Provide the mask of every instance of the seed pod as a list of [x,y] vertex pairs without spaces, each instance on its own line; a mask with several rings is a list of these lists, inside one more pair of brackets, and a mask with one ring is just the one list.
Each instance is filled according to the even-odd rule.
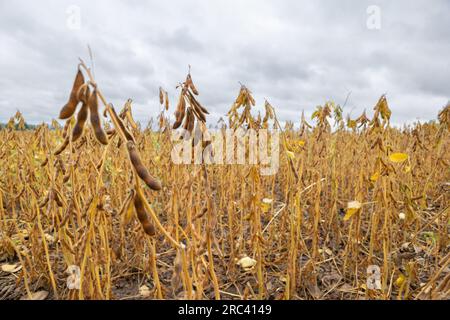
[[90,90],[87,88],[85,93],[85,97],[83,99],[83,103],[81,108],[77,116],[77,121],[73,129],[72,134],[72,142],[75,142],[82,135],[85,123],[87,119],[88,115],[88,107],[87,102],[89,95]]
[[174,130],[179,128],[182,122],[180,119],[180,121],[176,120],[173,125],[173,128]]
[[66,148],[69,143],[70,137],[71,136],[67,135],[64,141],[61,145],[54,153],[54,155],[58,155],[62,153]]
[[95,135],[97,139],[101,144],[106,145],[108,144],[108,139],[106,135],[101,126],[100,119],[98,111],[98,105],[97,92],[95,88],[93,92],[90,96],[88,102],[90,114],[90,121],[92,126],[94,130]]
[[78,89],[77,94],[77,100],[82,102],[86,102],[87,100],[85,99],[89,98],[89,94],[87,94],[87,93],[89,89],[89,84],[87,83],[85,83]]
[[192,109],[194,116],[195,114],[196,118],[202,122],[206,122],[206,119],[204,114],[198,109],[197,109],[194,105]]
[[202,122],[206,122],[206,118],[205,116],[199,108],[191,101],[192,109],[192,110],[194,114],[197,118],[198,119]]
[[83,74],[79,68],[76,76],[70,96],[69,100],[65,106],[61,109],[59,117],[61,119],[67,119],[71,117],[74,113],[79,102],[77,95],[80,88],[84,83],[85,81]]
[[199,94],[192,80],[192,78],[190,74],[188,74],[186,81],[187,84],[195,95],[198,95]]
[[127,105],[126,112],[125,114],[126,118],[133,129],[134,130],[138,130],[138,126],[134,120],[132,116],[131,107],[132,100],[130,99],[129,98],[126,104]]
[[116,134],[116,130],[113,128],[109,128],[106,132],[106,133],[109,137],[110,138],[114,135]]
[[183,283],[182,282],[182,265],[183,267],[182,260],[182,255],[181,250],[177,250],[177,252],[176,256],[174,260],[173,272],[172,276],[171,281],[172,290],[174,294],[180,289]]
[[48,155],[42,163],[41,162],[41,167],[45,167],[47,165],[48,161]]
[[112,117],[113,117],[115,122],[117,122],[120,128],[120,129],[124,134],[128,142],[129,141],[135,142],[135,141],[133,137],[126,128],[119,116],[118,118],[116,111],[112,105],[113,104],[109,104],[109,109],[110,107]]
[[166,90],[164,95],[165,97],[165,108],[167,112],[169,109],[169,100],[167,91]]
[[133,141],[128,141],[126,145],[129,155],[131,162],[136,171],[138,175],[147,185],[151,189],[156,191],[161,190],[162,187],[160,182],[151,176],[147,169],[143,164],[140,158],[139,153]]
[[194,127],[195,121],[195,119],[191,108],[190,106],[187,110],[183,126],[183,129],[189,131],[191,135]]
[[164,97],[163,90],[160,86],[159,90],[159,94],[160,104],[163,105],[164,101]]
[[63,183],[66,183],[70,178],[71,173],[69,170],[63,178]]
[[50,192],[48,192],[42,201],[38,203],[39,208],[42,208],[48,203],[49,199]]
[[178,129],[182,123],[185,113],[186,103],[184,95],[182,90],[180,95],[179,102],[178,101],[177,109],[175,113],[176,120],[173,126],[173,129]]
[[144,205],[144,201],[142,191],[139,187],[136,191],[135,189],[134,201],[134,205],[137,215],[138,219],[140,222],[146,234],[150,236],[154,236],[156,233],[155,227],[154,226],[150,220],[148,214],[145,209]]
[[68,134],[68,130],[69,128],[71,123],[71,119],[70,119],[66,121],[64,126],[63,128],[62,137],[65,138],[66,138],[67,134]]
[[252,94],[248,94],[248,99],[249,97],[250,103],[253,105],[251,106],[255,106],[255,103],[256,105],[254,98],[250,95]]
[[63,207],[63,203],[61,199],[59,194],[55,190],[51,191],[53,192],[54,199],[58,207]]
[[189,109],[188,107],[187,112],[185,119],[184,117],[183,130],[188,130],[189,123],[190,117],[189,118],[190,108]]
[[188,114],[189,120],[189,121],[187,129],[190,133],[191,135],[192,133],[194,128],[195,122],[195,118],[191,108],[188,109],[192,111]]
[[191,93],[191,92],[188,91],[188,93],[190,97],[190,99],[195,106],[199,109],[200,109],[202,113],[209,114],[208,110],[202,106],[201,105],[195,98]]

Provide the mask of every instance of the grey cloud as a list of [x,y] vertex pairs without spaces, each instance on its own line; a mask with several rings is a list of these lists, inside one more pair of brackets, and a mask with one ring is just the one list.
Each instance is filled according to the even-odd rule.
[[[352,92],[345,110],[355,117],[365,109],[370,113],[380,94],[387,93],[396,123],[433,119],[450,97],[448,86],[450,74],[449,56],[450,50],[450,22],[447,18],[450,4],[447,0],[435,0],[433,4],[423,1],[377,1],[381,11],[381,30],[368,30],[366,26],[367,15],[366,10],[372,1],[343,0],[338,2],[329,0],[313,1],[180,1],[95,1],[79,0],[30,2],[9,0],[0,2],[0,121],[5,122],[19,108],[30,123],[48,122],[56,117],[70,90],[79,56],[88,61],[87,44],[93,49],[96,78],[105,94],[115,105],[120,106],[130,97],[136,102],[134,114],[143,124],[161,111],[157,97],[158,87],[163,86],[169,93],[172,106],[178,97],[174,87],[185,77],[190,63],[194,80],[200,92],[200,100],[211,112],[209,119],[213,124],[226,113],[238,92],[240,80],[254,92],[260,110],[266,97],[277,109],[281,120],[298,120],[302,109],[308,114],[318,105],[330,99],[342,104],[347,94]],[[66,27],[67,9],[71,4],[81,7],[81,30],[71,30]]]

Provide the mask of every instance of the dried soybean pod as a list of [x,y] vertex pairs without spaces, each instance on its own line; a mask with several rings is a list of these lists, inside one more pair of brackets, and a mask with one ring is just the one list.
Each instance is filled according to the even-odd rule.
[[83,102],[85,102],[85,99],[89,97],[89,94],[87,94],[87,90],[89,90],[89,84],[87,83],[85,83],[78,89],[77,94],[77,100]]
[[207,114],[209,114],[208,110],[202,106],[201,105],[189,91],[188,93],[192,100],[193,104],[204,113]]
[[62,137],[65,138],[67,136],[69,127],[71,123],[71,119],[70,119],[66,121],[64,126],[63,128]]
[[198,119],[203,122],[206,122],[206,119],[203,113],[198,109],[197,108],[194,104],[192,107],[193,114],[198,118],[196,119]]
[[116,132],[117,131],[113,128],[109,128],[106,132],[108,136],[109,135],[110,136],[115,134]]
[[174,130],[179,128],[182,122],[181,120],[176,120],[173,125],[173,128]]
[[188,128],[189,122],[189,118],[188,113],[189,115],[189,110],[188,108],[187,114],[184,120],[183,126],[183,130],[187,130]]
[[186,82],[191,89],[194,94],[197,95],[199,94],[192,80],[192,78],[190,74],[188,74]]
[[78,104],[79,101],[77,96],[79,88],[84,84],[85,80],[83,74],[80,69],[79,67],[78,70],[69,99],[65,106],[61,109],[59,117],[61,119],[67,119],[71,117],[74,113]]
[[63,183],[65,183],[70,179],[71,173],[69,170],[63,178]]
[[253,106],[257,105],[256,104],[254,99],[249,93],[249,99],[252,105]]
[[185,115],[185,108],[186,104],[185,99],[183,92],[181,92],[177,108],[175,114],[176,120],[173,126],[173,129],[178,129],[182,123],[183,119]]
[[63,207],[63,203],[58,192],[54,190],[53,189],[53,193],[54,199],[58,207]]
[[41,162],[41,167],[43,167],[47,165],[48,161],[48,155],[42,163]]
[[104,131],[101,126],[100,119],[98,111],[98,104],[97,91],[95,88],[93,92],[90,96],[88,102],[90,114],[90,121],[92,126],[94,130],[95,135],[97,139],[101,144],[106,145],[108,144],[108,139]]
[[148,214],[145,209],[144,205],[144,201],[142,191],[138,186],[135,191],[134,200],[134,205],[137,215],[138,219],[140,222],[146,234],[150,236],[154,236],[156,233],[154,225],[152,223],[149,218]]
[[42,201],[38,203],[39,208],[42,208],[48,203],[49,199],[50,192],[48,192]]
[[188,107],[186,113],[186,115],[184,119],[183,128],[184,130],[188,130],[188,128],[190,125],[189,123],[191,119],[190,115],[191,111],[191,109],[192,108]]
[[126,145],[129,155],[131,162],[136,171],[138,175],[147,185],[151,189],[156,191],[161,190],[162,187],[160,182],[156,179],[152,177],[146,168],[143,164],[140,158],[139,153],[133,141],[128,141]]
[[203,122],[206,122],[206,118],[202,111],[201,110],[195,102],[195,99],[191,98],[190,97],[190,101],[192,106],[192,110],[197,118]]
[[88,109],[87,100],[89,96],[90,91],[88,87],[85,92],[85,96],[83,99],[83,103],[81,108],[77,116],[77,120],[72,132],[72,142],[74,142],[79,139],[83,132],[84,126],[88,116]]
[[167,91],[166,90],[164,94],[165,98],[165,108],[167,112],[169,109],[169,100]]
[[188,128],[187,128],[190,133],[191,134],[192,134],[194,127],[195,123],[195,119],[194,114],[191,108],[190,107],[189,120]]
[[71,136],[67,135],[64,141],[61,145],[54,153],[54,155],[58,155],[62,153],[66,148],[69,143],[70,137]]
[[163,105],[164,101],[164,96],[162,87],[160,87],[159,90],[159,94],[160,104]]
[[129,141],[135,142],[135,141],[133,137],[125,127],[125,126],[122,121],[118,116],[112,104],[109,104],[109,107],[111,111],[111,115],[114,119],[114,121],[118,123],[119,126],[121,131],[123,132],[128,142]]

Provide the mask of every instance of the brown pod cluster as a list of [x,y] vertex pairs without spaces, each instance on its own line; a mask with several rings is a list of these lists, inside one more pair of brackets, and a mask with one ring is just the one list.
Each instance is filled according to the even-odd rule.
[[139,153],[133,141],[128,141],[126,145],[129,155],[131,162],[136,171],[138,175],[147,185],[151,189],[156,191],[161,190],[162,187],[160,182],[156,178],[152,177],[146,168],[141,161]]
[[61,109],[59,117],[61,119],[67,119],[71,117],[74,113],[79,102],[78,95],[79,90],[84,83],[85,81],[83,74],[79,68],[76,76],[70,96],[69,100],[63,108]]
[[87,87],[84,93],[82,100],[82,106],[78,113],[77,118],[77,120],[72,132],[72,142],[74,142],[78,140],[81,136],[83,132],[84,126],[86,122],[88,115],[88,107],[87,102],[90,92],[89,88]]
[[92,127],[93,127],[95,136],[100,143],[104,145],[108,145],[108,139],[101,125],[100,121],[100,117],[98,111],[98,103],[97,92],[95,88],[93,92],[90,96],[88,102],[90,114],[90,120]]
[[163,105],[164,103],[166,111],[169,109],[169,102],[167,90],[166,92],[161,86],[159,89],[159,96],[160,104]]
[[148,214],[145,209],[144,205],[144,201],[142,193],[140,189],[139,189],[135,191],[134,201],[134,205],[138,219],[140,222],[146,234],[150,236],[154,236],[156,233],[155,227],[154,226],[150,220]]
[[190,73],[187,76],[186,81],[180,85],[181,87],[181,91],[179,100],[175,114],[175,121],[173,125],[173,129],[177,129],[183,124],[183,129],[188,131],[192,133],[196,119],[201,123],[206,123],[206,114],[210,114],[209,113],[206,108],[203,107],[197,100],[195,96],[199,94],[193,82]]

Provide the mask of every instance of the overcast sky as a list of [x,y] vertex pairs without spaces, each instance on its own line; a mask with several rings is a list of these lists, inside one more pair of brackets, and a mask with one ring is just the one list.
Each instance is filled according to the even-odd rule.
[[[172,115],[177,94],[175,86],[184,79],[190,63],[193,80],[200,93],[199,100],[212,114],[207,118],[210,125],[227,112],[239,90],[239,80],[252,90],[259,107],[268,99],[278,112],[280,119],[298,121],[302,109],[309,116],[315,107],[330,99],[343,105],[347,94],[352,92],[344,110],[356,118],[365,108],[370,115],[379,95],[386,93],[393,113],[392,120],[396,124],[433,119],[450,98],[450,0],[420,1],[345,1],[257,1],[204,1],[76,1],[24,1],[0,0],[0,122],[5,122],[19,109],[29,123],[49,122],[56,117],[69,96],[79,57],[89,60],[87,45],[92,47],[96,79],[103,93],[119,109],[128,98],[134,99],[134,116],[143,123],[159,113],[158,90],[160,85],[170,93]],[[378,5],[380,21],[377,12],[371,5]]]

